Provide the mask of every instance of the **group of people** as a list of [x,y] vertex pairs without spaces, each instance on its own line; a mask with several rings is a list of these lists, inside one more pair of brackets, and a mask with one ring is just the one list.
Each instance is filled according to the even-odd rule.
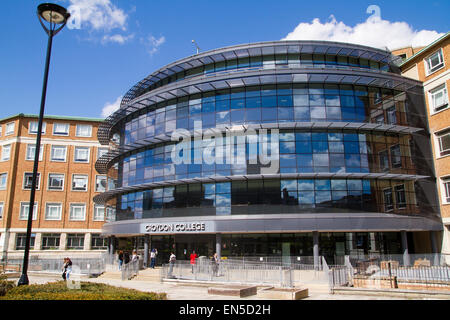
[[[137,254],[136,250],[133,250],[131,259],[128,251],[119,250],[118,252],[119,270],[121,270],[124,263],[126,264],[131,261],[135,261],[139,259],[139,255]],[[216,277],[218,275],[219,263],[220,262],[217,253],[214,253],[210,259],[213,269],[213,273]],[[194,273],[196,262],[199,257],[195,250],[193,250],[189,257],[191,266],[191,272]],[[158,250],[155,248],[153,248],[150,253],[150,265],[149,267],[154,269],[156,264],[156,258],[158,254]],[[173,268],[177,259],[174,251],[171,251],[169,258],[169,275],[173,273]]]
[[121,270],[124,263],[126,264],[130,262],[130,261],[133,262],[139,260],[139,255],[138,255],[136,250],[133,250],[132,253],[131,260],[128,251],[124,251],[120,250],[118,253],[119,269],[120,270]]

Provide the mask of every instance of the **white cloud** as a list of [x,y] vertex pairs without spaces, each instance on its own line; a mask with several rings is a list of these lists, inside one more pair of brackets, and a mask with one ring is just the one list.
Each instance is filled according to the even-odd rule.
[[113,103],[107,102],[102,109],[102,111],[101,116],[105,118],[112,114],[113,113],[120,108],[120,106],[123,96],[119,96]]
[[104,35],[102,39],[102,43],[105,44],[109,42],[116,43],[122,45],[127,42],[133,39],[134,38],[134,34],[128,35],[129,36],[124,36],[119,34],[116,34],[112,35]]
[[159,49],[159,48],[166,40],[164,36],[162,36],[158,39],[151,35],[146,38],[141,38],[141,42],[146,48],[148,53],[151,55],[155,54]]
[[377,16],[371,16],[364,22],[353,26],[348,26],[343,22],[338,22],[332,14],[328,21],[323,23],[317,18],[310,23],[301,23],[282,40],[321,40],[352,43],[385,49],[387,48],[391,50],[409,46],[418,47],[427,45],[444,34],[431,30],[414,30],[407,22],[393,22],[385,20]]
[[124,31],[126,30],[126,24],[128,16],[123,10],[117,7],[108,0],[69,0],[71,4],[68,8],[69,11],[75,13],[74,18],[79,26],[83,28],[87,27],[94,30],[99,31],[101,30],[109,32],[114,29],[120,29]]

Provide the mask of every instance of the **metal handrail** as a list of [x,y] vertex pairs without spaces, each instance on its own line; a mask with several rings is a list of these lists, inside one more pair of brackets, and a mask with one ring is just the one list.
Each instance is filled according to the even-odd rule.
[[122,280],[130,280],[134,277],[138,275],[139,271],[139,265],[140,267],[139,259],[135,259],[137,260],[133,260],[123,265],[121,270],[122,272]]

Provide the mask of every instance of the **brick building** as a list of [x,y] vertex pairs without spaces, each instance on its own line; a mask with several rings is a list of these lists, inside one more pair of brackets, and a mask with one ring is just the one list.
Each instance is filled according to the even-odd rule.
[[[86,257],[99,255],[107,246],[100,236],[103,223],[107,220],[104,207],[93,204],[92,197],[105,190],[106,184],[105,176],[99,175],[94,166],[97,159],[108,150],[97,142],[97,130],[103,119],[98,119],[52,116],[46,116],[44,120],[41,145],[38,182],[35,199],[30,256],[54,258],[81,256]],[[23,257],[26,233],[37,129],[38,116],[19,114],[0,120],[0,253],[2,259],[19,259]]]
[[393,51],[393,54],[405,57],[404,62],[400,65],[403,75],[423,82],[426,103],[429,120],[429,125],[435,162],[435,166],[438,188],[441,214],[444,226],[442,246],[442,253],[450,255],[450,140],[450,114],[448,89],[450,85],[450,32],[449,32],[426,47],[422,48],[404,48]]

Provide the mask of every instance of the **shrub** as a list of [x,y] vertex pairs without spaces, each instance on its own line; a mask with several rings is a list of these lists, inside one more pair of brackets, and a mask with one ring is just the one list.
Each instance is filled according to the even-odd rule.
[[161,294],[150,292],[150,293],[138,291],[132,289],[120,288],[104,284],[98,283],[81,282],[81,289],[69,289],[64,281],[58,282],[39,285],[33,285],[21,286],[10,289],[5,296],[0,297],[0,300],[167,300],[166,292]]
[[7,292],[9,290],[15,287],[15,283],[12,281],[7,281],[7,278],[5,274],[1,273],[0,274],[0,297],[5,295]]

